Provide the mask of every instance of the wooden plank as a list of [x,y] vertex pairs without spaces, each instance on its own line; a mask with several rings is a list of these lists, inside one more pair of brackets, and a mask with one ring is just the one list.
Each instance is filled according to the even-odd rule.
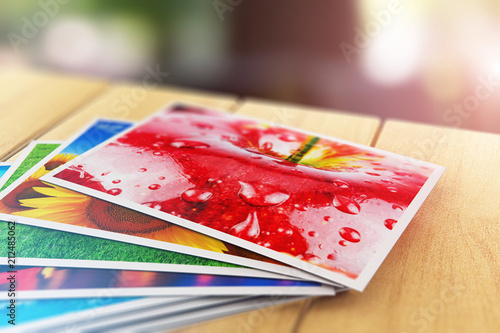
[[0,144],[0,157],[3,161],[15,153],[18,149],[82,105],[88,100],[105,90],[108,85],[102,81],[75,78],[40,72],[24,71],[12,71],[3,72],[0,78],[1,95],[0,100]]
[[105,94],[98,98],[85,108],[76,113],[43,135],[40,139],[47,140],[63,140],[68,138],[82,127],[97,117],[116,119],[140,120],[157,111],[162,107],[170,103],[178,101],[183,102],[197,104],[224,110],[230,110],[236,106],[236,96],[203,93],[199,93],[187,90],[179,89],[164,89],[146,90],[140,86],[126,85],[120,85],[112,88]]
[[315,301],[304,318],[298,332],[311,332],[322,331],[331,325],[354,332],[498,332],[500,325],[500,248],[499,244],[500,234],[500,136],[491,134],[396,121],[388,121],[383,128],[376,145],[380,148],[445,166],[447,170],[363,293],[349,292],[336,298],[321,298]]
[[376,117],[353,114],[331,110],[289,104],[285,104],[255,99],[250,99],[244,101],[236,114],[259,118],[283,125],[299,128],[306,130],[355,142],[369,145],[375,136],[380,124],[380,120]]
[[[374,117],[348,114],[288,104],[270,103],[254,100],[250,100],[242,103],[240,107],[236,110],[236,114],[264,119],[273,122],[292,127],[299,128],[364,144],[370,144],[378,130],[380,120]],[[262,310],[256,310],[225,318],[218,319],[210,322],[175,331],[181,333],[214,332],[245,332],[264,333],[289,332],[293,331],[301,314],[309,308],[310,299],[308,300],[295,302]],[[324,331],[326,327],[331,329],[331,325],[326,325],[317,331]]]

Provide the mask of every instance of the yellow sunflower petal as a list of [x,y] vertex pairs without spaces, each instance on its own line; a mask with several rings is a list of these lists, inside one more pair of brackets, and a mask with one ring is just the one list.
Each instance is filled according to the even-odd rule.
[[75,191],[69,190],[65,188],[43,182],[46,186],[47,185],[51,187],[33,187],[33,191],[34,190],[47,196],[62,198],[60,197],[67,197],[76,198],[87,197]]
[[185,228],[173,225],[170,228],[155,232],[153,236],[154,239],[176,244],[212,251],[222,253],[228,250],[222,241],[196,232]]
[[63,164],[68,162],[72,160],[78,156],[74,154],[62,153],[64,154],[58,154],[51,159],[50,162],[60,162]]
[[41,167],[27,178],[24,182],[26,182],[34,180],[38,180],[43,176],[49,172],[44,168],[46,167]]
[[64,198],[50,197],[26,199],[20,201],[22,205],[32,209],[20,211],[13,213],[15,215],[53,222],[89,227],[91,224],[85,217],[85,208],[89,198],[82,197],[80,198]]

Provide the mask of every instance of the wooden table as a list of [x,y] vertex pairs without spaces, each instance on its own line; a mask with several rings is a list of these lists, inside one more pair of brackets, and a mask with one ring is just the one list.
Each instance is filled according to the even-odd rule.
[[167,103],[177,100],[196,103],[229,111],[237,114],[248,115],[377,147],[445,166],[447,170],[363,293],[352,291],[333,297],[320,297],[232,316],[178,330],[183,333],[206,332],[475,332],[500,332],[500,136],[491,134],[391,120],[383,122],[373,117],[293,105],[288,105],[232,96],[173,88],[151,89],[140,85],[111,83],[92,79],[78,78],[34,71],[5,69],[0,69],[0,158],[4,161],[10,159],[32,139],[62,140],[69,138],[72,134],[97,116],[121,119],[139,120]]

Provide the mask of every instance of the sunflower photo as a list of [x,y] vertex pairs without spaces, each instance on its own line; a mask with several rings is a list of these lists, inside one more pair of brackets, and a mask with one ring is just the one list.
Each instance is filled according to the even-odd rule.
[[[126,243],[56,230],[38,227],[31,225],[17,224],[16,229],[16,237],[18,241],[16,245],[16,257],[22,258],[73,259],[81,260],[114,261],[129,262],[130,267],[136,263],[157,263],[223,267],[239,267],[239,266],[227,263],[189,255]],[[60,144],[52,143],[32,142],[11,168],[17,168],[6,183],[11,184],[55,150]],[[7,222],[0,223],[0,233],[7,234],[8,230]],[[0,252],[8,253],[8,243],[3,241],[0,245]]]

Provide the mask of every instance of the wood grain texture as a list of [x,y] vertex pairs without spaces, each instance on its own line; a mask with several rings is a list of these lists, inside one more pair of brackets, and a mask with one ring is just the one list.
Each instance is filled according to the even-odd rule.
[[[242,102],[235,114],[263,119],[283,125],[302,129],[326,135],[333,136],[367,145],[371,143],[378,129],[380,122],[378,118],[347,114],[296,106],[287,104],[269,103],[253,100]],[[262,333],[293,332],[301,316],[309,307],[310,299],[261,310],[256,310],[241,314],[178,330],[175,332],[182,333],[219,332],[245,332]],[[258,325],[253,323],[254,318],[259,318]],[[328,324],[325,328],[332,328]]]
[[237,100],[236,96],[213,94],[206,93],[201,94],[188,90],[178,89],[164,89],[146,90],[140,86],[128,85],[120,85],[112,88],[105,94],[93,101],[86,107],[62,122],[40,137],[43,140],[63,140],[68,138],[88,123],[99,117],[114,119],[131,120],[135,121],[140,120],[159,110],[162,107],[170,103],[180,101],[178,102],[192,103],[196,105],[202,105],[222,110],[230,111],[236,106]]
[[26,144],[30,140],[37,137],[47,129],[74,111],[87,101],[106,89],[107,84],[102,81],[70,77],[40,72],[12,70],[7,70],[0,75],[1,95],[0,100],[0,145],[0,159],[5,160],[18,149]]
[[363,293],[349,292],[334,298],[318,298],[311,306],[297,332],[329,332],[329,324],[348,332],[500,332],[500,227],[500,136],[496,135],[396,121],[387,121],[384,126],[376,145],[380,148],[445,166],[447,170]]

